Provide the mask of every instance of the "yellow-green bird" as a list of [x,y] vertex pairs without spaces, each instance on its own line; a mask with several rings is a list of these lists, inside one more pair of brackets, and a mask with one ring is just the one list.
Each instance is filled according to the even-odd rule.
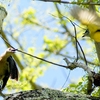
[[84,8],[82,8],[78,6],[73,6],[70,11],[70,13],[73,17],[79,21],[84,25],[86,25],[89,31],[89,34],[92,39],[97,42],[100,42],[100,17],[99,16],[95,11]]

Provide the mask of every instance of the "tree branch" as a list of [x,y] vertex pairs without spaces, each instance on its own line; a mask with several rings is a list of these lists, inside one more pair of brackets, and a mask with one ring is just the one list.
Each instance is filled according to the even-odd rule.
[[46,88],[43,88],[39,90],[35,90],[23,91],[17,93],[11,94],[10,94],[3,99],[6,100],[88,100],[86,99],[91,100],[100,100],[100,98],[98,97],[93,97],[89,95],[81,94],[67,93],[57,90],[50,89]]
[[100,3],[96,2],[98,3],[88,2],[81,2],[83,3],[79,2],[72,2],[74,1],[70,2],[63,0],[34,0],[32,1],[36,1],[49,2],[54,2],[58,3],[71,4],[84,5],[100,5]]

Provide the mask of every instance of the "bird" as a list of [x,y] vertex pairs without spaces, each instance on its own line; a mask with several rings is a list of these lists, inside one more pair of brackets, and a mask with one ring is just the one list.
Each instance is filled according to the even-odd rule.
[[70,10],[70,12],[71,16],[78,20],[80,23],[87,26],[88,31],[90,38],[91,38],[96,42],[100,42],[100,17],[96,12],[95,10],[84,8],[77,6],[73,6]]
[[9,48],[8,47],[2,55],[1,53],[0,60],[0,80],[1,82],[0,87],[0,91],[2,91],[5,87],[10,76],[11,79],[16,79],[14,80],[18,81],[18,69],[15,61],[12,56],[13,56],[14,52],[15,54],[15,49],[10,47]]

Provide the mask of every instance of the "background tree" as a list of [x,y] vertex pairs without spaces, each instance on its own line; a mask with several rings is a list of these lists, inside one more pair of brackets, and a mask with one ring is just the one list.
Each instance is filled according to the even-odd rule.
[[[37,56],[47,60],[67,66],[65,62],[64,63],[63,58],[67,57],[70,61],[74,61],[77,56],[76,50],[77,52],[75,37],[74,39],[75,33],[75,31],[73,26],[69,20],[68,21],[68,17],[71,21],[74,21],[70,15],[69,12],[71,5],[56,3],[50,3],[38,1],[16,1],[18,0],[7,3],[5,0],[6,7],[8,14],[4,22],[3,27],[2,37],[6,39],[12,46],[21,50]],[[59,69],[61,70],[64,77],[67,78],[69,69],[66,73],[66,69],[58,67],[56,67],[58,70],[55,70],[55,67],[55,66],[41,60],[36,59],[26,55],[22,53],[16,52],[16,55],[14,55],[14,59],[15,59],[18,65],[20,73],[19,76],[19,80],[17,83],[10,80],[9,81],[7,85],[7,90],[19,91],[22,90],[27,90],[41,88],[35,83],[40,81],[41,80],[37,81],[40,77],[44,75],[45,72],[49,73],[49,71],[52,72],[49,77],[47,76],[49,80],[46,80],[46,82],[50,80],[51,76],[55,80],[51,82],[53,85],[50,87],[54,88],[54,83],[55,84],[59,83],[61,85],[58,87],[55,86],[55,88],[59,88],[62,87],[65,81],[61,81],[63,80],[57,82],[57,77],[53,77],[56,73],[58,77],[59,78],[63,76],[59,76]],[[90,68],[94,70],[95,72],[99,72],[99,62],[97,58],[97,57],[93,40],[88,37],[82,37],[84,32],[86,31],[86,27],[78,23],[79,26],[76,26],[77,32],[77,38],[79,42],[82,47],[86,57],[86,60]],[[63,89],[65,90],[65,91],[77,93],[81,92],[82,93],[86,93],[87,78],[87,74],[81,71],[83,70],[79,69],[76,69],[74,73],[72,71],[70,75],[74,75],[77,79],[81,72],[83,76],[75,83],[74,79],[70,79],[70,77],[69,77],[70,85]],[[85,63],[85,61],[83,55],[81,51],[78,46],[78,55],[79,61]],[[10,46],[1,40],[2,46],[1,44],[1,48],[3,48],[0,52],[4,51],[5,48]],[[97,87],[93,93],[92,94],[92,95],[99,96],[99,88]],[[75,2],[77,3],[76,4],[82,3],[81,4],[87,3],[87,0],[85,1],[79,0]],[[88,7],[88,5],[79,5],[83,7]],[[99,6],[97,6],[97,10],[99,14]],[[98,3],[98,1],[94,0],[93,3]],[[71,4],[75,4],[74,0]],[[52,68],[52,71],[49,69]]]

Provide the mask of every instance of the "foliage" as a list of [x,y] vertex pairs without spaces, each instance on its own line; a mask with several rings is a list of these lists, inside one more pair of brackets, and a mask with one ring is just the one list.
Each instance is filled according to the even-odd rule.
[[[33,55],[46,59],[56,59],[57,62],[60,63],[64,57],[68,57],[69,59],[73,61],[73,57],[74,59],[76,55],[76,45],[74,37],[75,35],[74,29],[72,25],[68,19],[62,16],[63,15],[68,17],[73,21],[75,22],[69,14],[68,11],[69,7],[65,5],[50,3],[51,12],[48,15],[49,8],[45,7],[46,3],[39,2],[41,5],[38,6],[38,2],[37,5],[33,4],[30,1],[28,2],[32,4],[25,4],[26,8],[23,10],[19,13],[18,10],[15,11],[17,11],[16,15],[13,7],[11,3],[12,10],[10,11],[9,7],[6,9],[9,10],[9,14],[4,23],[4,32],[6,37],[9,42],[10,43],[14,46]],[[18,64],[19,70],[19,80],[20,81],[16,82],[10,79],[7,85],[7,89],[20,91],[18,90],[26,90],[35,89],[34,84],[32,83],[36,83],[38,78],[39,78],[44,75],[45,72],[49,67],[48,63],[36,59],[21,53],[16,53],[17,57],[13,56]],[[96,54],[94,50],[93,42],[89,37],[83,38],[82,37],[82,33],[84,32],[83,28],[77,27],[76,25],[77,31],[78,41],[79,41],[85,53],[86,58],[88,63],[91,68],[97,65],[99,63],[98,62],[96,58]],[[78,92],[84,93],[86,92],[87,80],[87,76],[85,75],[82,80],[77,82],[78,83],[71,83],[68,87],[63,90],[66,91],[73,92],[76,93],[80,93]],[[84,62],[84,59],[80,49],[78,50],[79,54],[79,58],[80,62]],[[93,95],[97,96],[98,94],[99,89],[96,91],[94,91]],[[84,2],[81,0],[77,0],[77,2]],[[83,1],[87,3],[87,0]],[[13,4],[16,3],[13,0]],[[51,15],[55,13],[55,16]],[[98,68],[95,70],[98,71]],[[60,84],[61,86],[64,84]],[[21,3],[20,0],[19,3]],[[17,8],[15,8],[18,9],[18,5]],[[18,59],[18,60],[15,59],[19,58]],[[53,77],[52,74],[51,77]]]

